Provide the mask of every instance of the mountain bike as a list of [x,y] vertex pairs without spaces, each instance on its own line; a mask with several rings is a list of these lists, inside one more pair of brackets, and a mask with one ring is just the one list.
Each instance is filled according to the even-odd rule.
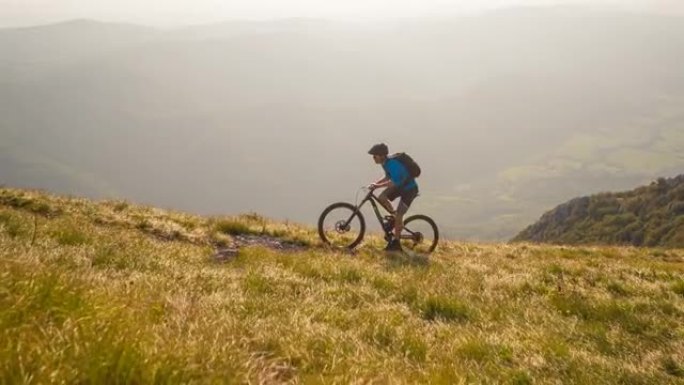
[[[357,205],[345,202],[340,202],[332,204],[323,211],[318,220],[318,230],[321,240],[326,244],[336,247],[353,249],[361,243],[364,237],[366,229],[366,222],[361,208],[369,201],[384,233],[384,239],[389,242],[394,239],[394,217],[390,215],[383,216],[379,208],[379,200],[372,190],[364,187],[360,191],[369,190],[364,199]],[[437,246],[439,238],[439,233],[436,223],[429,216],[418,214],[404,218],[404,227],[400,236],[400,243],[403,249],[418,253],[423,253],[427,254],[433,252]]]

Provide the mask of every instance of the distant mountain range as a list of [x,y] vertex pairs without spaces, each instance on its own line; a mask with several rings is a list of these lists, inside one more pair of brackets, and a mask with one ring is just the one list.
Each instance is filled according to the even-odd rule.
[[393,150],[409,152],[422,166],[421,195],[412,210],[431,214],[451,238],[490,240],[508,239],[559,202],[581,195],[624,189],[679,172],[684,166],[684,70],[684,18],[553,7],[535,8],[448,19],[414,19],[370,25],[303,19],[268,22],[233,22],[169,30],[83,20],[32,28],[0,29],[0,184],[39,188],[94,197],[116,197],[205,214],[256,211],[275,218],[312,223],[330,201],[353,200],[356,190],[382,174],[365,153],[372,144],[384,140]]
[[605,193],[573,199],[544,214],[539,221],[530,226],[515,237],[512,241],[525,241],[566,244],[614,244],[639,246],[684,247],[684,175],[669,179],[661,178],[647,186],[640,187],[634,190],[620,193]]

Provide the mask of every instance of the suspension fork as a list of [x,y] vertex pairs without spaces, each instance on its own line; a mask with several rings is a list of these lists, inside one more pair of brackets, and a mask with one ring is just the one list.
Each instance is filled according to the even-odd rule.
[[370,200],[372,203],[370,196],[366,196],[362,202],[356,206],[354,211],[351,215],[344,223],[345,228],[349,228],[348,227],[351,222],[357,215],[361,215],[360,212],[361,207],[368,201]]

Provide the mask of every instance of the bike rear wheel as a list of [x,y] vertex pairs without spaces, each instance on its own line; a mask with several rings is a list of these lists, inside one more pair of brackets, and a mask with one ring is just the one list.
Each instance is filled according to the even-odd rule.
[[319,217],[318,226],[319,236],[324,243],[335,247],[352,249],[358,245],[364,237],[366,224],[362,213],[354,206],[345,202],[341,202],[332,204],[325,209]]
[[418,253],[425,254],[431,253],[436,249],[439,239],[439,232],[436,223],[428,216],[419,214],[408,217],[404,221],[404,229],[402,230],[400,242],[403,249]]

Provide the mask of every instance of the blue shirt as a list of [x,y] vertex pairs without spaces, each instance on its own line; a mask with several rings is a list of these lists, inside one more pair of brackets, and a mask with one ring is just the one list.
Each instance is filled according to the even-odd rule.
[[[411,177],[406,167],[398,160],[393,158],[388,158],[383,165],[386,175],[392,182],[396,186],[400,187],[404,190],[407,191],[418,187],[415,179],[411,179]],[[410,179],[410,182],[403,184]]]

